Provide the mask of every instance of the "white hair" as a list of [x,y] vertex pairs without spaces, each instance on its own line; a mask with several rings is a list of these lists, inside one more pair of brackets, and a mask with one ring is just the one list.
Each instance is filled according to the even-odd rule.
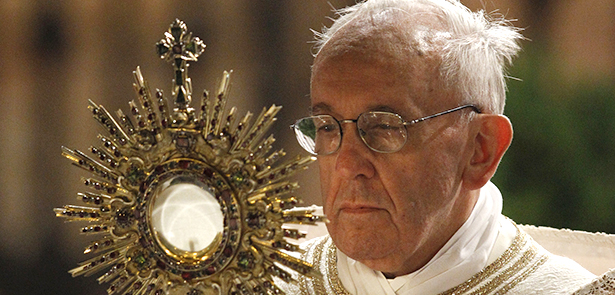
[[[473,12],[456,0],[368,0],[336,11],[338,17],[330,28],[324,28],[322,33],[315,32],[316,38],[316,57],[336,32],[354,20],[365,20],[387,11],[394,10],[410,13],[415,12],[418,4],[432,8],[435,12],[434,18],[441,23],[444,31],[432,28],[427,31],[416,30],[410,35],[413,40],[407,40],[416,52],[433,51],[441,58],[440,75],[445,86],[450,88],[460,95],[463,102],[475,104],[484,112],[503,114],[506,94],[506,69],[520,49],[518,42],[523,38],[518,29],[501,17],[497,18],[482,11]],[[403,30],[404,22],[394,21]]]

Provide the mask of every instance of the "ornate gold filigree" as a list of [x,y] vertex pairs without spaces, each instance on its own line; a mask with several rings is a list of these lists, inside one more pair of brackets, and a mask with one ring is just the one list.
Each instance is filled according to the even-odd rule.
[[[171,62],[175,72],[172,92],[174,105],[170,106],[160,89],[153,94],[138,67],[134,74],[138,102],[130,101],[131,117],[119,110],[113,117],[103,106],[90,101],[89,108],[96,119],[107,131],[105,135],[99,135],[100,145],[90,148],[92,155],[63,147],[63,155],[95,176],[82,179],[89,191],[77,194],[84,205],[69,205],[54,209],[56,215],[70,221],[90,222],[80,231],[98,236],[84,251],[94,256],[69,272],[74,276],[87,276],[107,270],[97,281],[110,284],[108,294],[278,294],[283,293],[273,284],[272,275],[287,281],[293,280],[287,270],[291,269],[307,276],[319,276],[310,264],[288,253],[299,251],[299,247],[285,239],[305,237],[305,233],[281,227],[285,223],[313,224],[325,220],[309,210],[292,210],[299,200],[290,193],[299,186],[287,178],[314,160],[310,157],[300,157],[281,165],[273,166],[285,154],[283,150],[271,152],[274,137],[264,135],[275,119],[279,106],[264,108],[253,123],[249,112],[240,120],[236,121],[236,107],[225,112],[230,74],[225,71],[217,94],[212,98],[204,91],[199,111],[191,107],[192,84],[187,75],[188,61],[195,61],[204,49],[203,43],[188,32],[184,23],[176,19],[156,48],[161,58]],[[223,231],[217,234],[209,246],[195,251],[174,249],[154,230],[152,222],[152,207],[163,184],[178,180],[197,184],[212,195],[218,203],[223,217]]]

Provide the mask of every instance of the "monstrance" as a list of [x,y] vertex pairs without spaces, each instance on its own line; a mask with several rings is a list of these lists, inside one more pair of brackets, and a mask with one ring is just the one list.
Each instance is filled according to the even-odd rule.
[[283,150],[272,152],[273,136],[266,134],[281,106],[265,107],[253,123],[250,111],[237,122],[235,106],[226,112],[230,73],[224,72],[217,94],[211,98],[204,90],[199,110],[191,107],[192,83],[187,74],[189,60],[194,62],[206,47],[200,39],[192,36],[183,22],[177,19],[156,45],[156,49],[161,58],[173,63],[174,75],[172,90],[173,106],[169,105],[162,91],[157,89],[153,95],[139,68],[134,71],[135,86],[139,102],[129,101],[131,117],[119,110],[113,117],[103,106],[90,101],[89,110],[107,132],[98,136],[100,145],[90,148],[91,155],[63,147],[62,152],[73,164],[90,172],[93,176],[82,180],[89,190],[77,195],[83,205],[69,205],[54,209],[56,215],[70,221],[82,221],[90,223],[81,229],[82,233],[97,236],[84,252],[92,257],[70,271],[73,276],[88,276],[105,271],[97,280],[101,283],[109,283],[108,294],[191,294],[283,294],[273,283],[273,276],[285,281],[292,280],[292,270],[303,276],[319,276],[310,264],[298,258],[299,247],[288,240],[305,237],[305,233],[283,227],[283,224],[313,224],[324,221],[324,217],[315,215],[313,211],[294,208],[299,199],[291,194],[298,186],[296,182],[289,182],[288,177],[314,160],[310,157],[299,157],[284,164],[274,165],[284,154]]

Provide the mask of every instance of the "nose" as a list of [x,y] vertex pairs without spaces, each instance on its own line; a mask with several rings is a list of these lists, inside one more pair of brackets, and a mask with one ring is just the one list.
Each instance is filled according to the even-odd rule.
[[360,137],[358,129],[355,124],[342,124],[343,135],[341,139],[342,141],[338,150],[334,155],[336,158],[336,171],[343,177],[350,179],[358,177],[363,177],[370,178],[374,176],[375,170],[372,161],[373,152],[367,147]]

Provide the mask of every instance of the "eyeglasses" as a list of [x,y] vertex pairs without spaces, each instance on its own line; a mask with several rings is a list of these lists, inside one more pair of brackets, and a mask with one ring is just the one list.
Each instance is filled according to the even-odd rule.
[[382,153],[392,153],[398,151],[405,145],[408,136],[406,126],[411,125],[443,115],[458,111],[463,109],[470,108],[477,113],[482,113],[475,105],[463,105],[445,111],[410,121],[406,121],[400,116],[394,113],[378,111],[371,111],[360,114],[357,119],[350,119],[338,120],[332,116],[328,115],[320,115],[312,116],[300,119],[290,126],[295,131],[296,137],[300,145],[308,152],[314,155],[327,155],[335,153],[339,148],[341,144],[343,133],[341,125],[347,123],[356,123],[359,134],[362,140],[371,150]]

